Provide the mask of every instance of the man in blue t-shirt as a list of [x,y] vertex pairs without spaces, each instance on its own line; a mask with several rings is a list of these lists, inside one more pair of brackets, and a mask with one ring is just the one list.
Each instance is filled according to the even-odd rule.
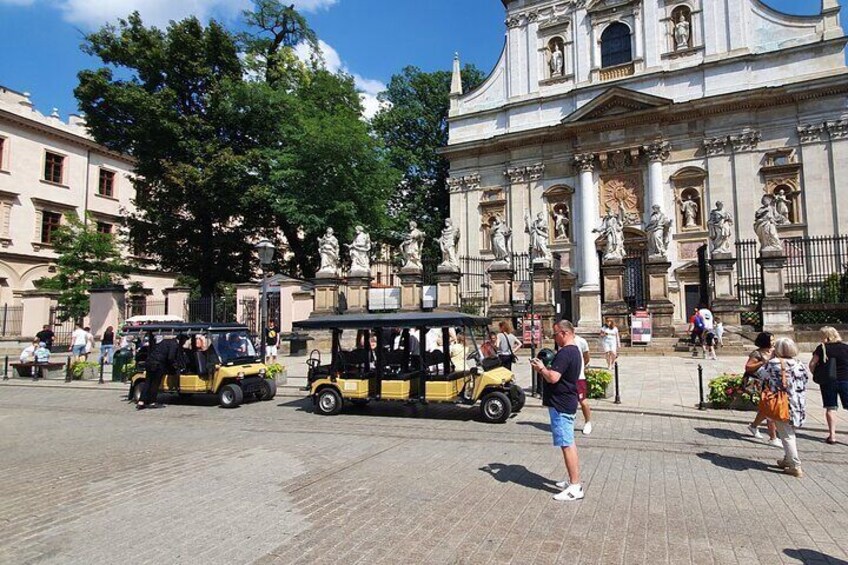
[[554,500],[563,501],[579,500],[585,496],[580,480],[579,461],[574,438],[574,425],[578,404],[577,384],[583,364],[583,357],[581,351],[575,344],[575,332],[572,324],[564,320],[553,326],[554,338],[559,350],[548,369],[539,359],[531,359],[531,366],[547,383],[543,390],[543,405],[548,408],[554,445],[562,449],[568,480],[556,484],[564,491],[554,496]]

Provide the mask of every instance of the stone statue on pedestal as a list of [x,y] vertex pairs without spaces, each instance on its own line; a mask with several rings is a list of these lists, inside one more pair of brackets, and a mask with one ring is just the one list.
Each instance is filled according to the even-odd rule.
[[409,225],[410,231],[405,237],[400,247],[404,260],[403,270],[419,270],[423,269],[422,261],[421,257],[423,244],[425,237],[424,232],[418,229],[416,221],[410,221]]
[[607,211],[602,221],[601,227],[593,230],[593,233],[598,233],[604,236],[606,240],[606,248],[604,258],[605,261],[622,261],[626,254],[624,246],[623,221],[620,215],[615,215],[610,207],[607,207]]
[[755,212],[754,230],[760,242],[761,248],[761,253],[772,252],[782,252],[783,250],[777,228],[777,226],[787,224],[788,220],[777,212],[774,196],[766,194],[761,198],[761,207]]
[[458,257],[458,244],[460,237],[460,228],[454,227],[451,219],[445,219],[445,226],[439,239],[440,247],[443,256],[443,260],[439,267],[448,268],[457,272],[460,269]]
[[680,14],[679,20],[675,25],[674,31],[675,47],[676,50],[680,50],[689,48],[689,43],[691,35],[691,25],[684,14]]
[[533,220],[528,209],[525,216],[525,230],[530,236],[531,262],[551,264],[552,260],[552,256],[549,247],[549,232],[547,219],[544,212],[539,212]]
[[684,228],[694,228],[698,227],[698,221],[697,221],[699,210],[699,205],[693,196],[689,195],[683,200],[678,200],[681,212],[684,222]]
[[318,274],[330,274],[335,275],[338,273],[340,254],[340,249],[338,239],[334,236],[334,232],[333,228],[327,228],[325,235],[318,239],[319,245],[319,251],[321,259],[321,266]]
[[730,213],[724,210],[724,202],[718,201],[715,209],[711,211],[708,224],[709,230],[709,236],[712,254],[731,254],[732,252],[730,240],[733,234],[733,230],[734,220]]
[[560,49],[559,44],[555,44],[551,56],[550,65],[551,77],[559,77],[564,75],[564,57],[563,53]]
[[662,211],[659,205],[652,206],[653,211],[649,222],[645,228],[647,235],[648,252],[650,257],[666,257],[670,240],[670,234],[672,222]]
[[563,203],[555,206],[553,211],[553,215],[555,232],[555,238],[558,240],[568,240],[569,238],[570,212],[567,204]]
[[491,247],[495,258],[495,262],[508,263],[510,254],[509,249],[509,244],[512,233],[510,229],[499,215],[496,215],[491,226]]
[[364,230],[363,226],[355,226],[356,235],[352,243],[347,245],[352,263],[350,274],[354,276],[370,276],[371,272],[370,265],[370,253],[372,246],[370,236]]

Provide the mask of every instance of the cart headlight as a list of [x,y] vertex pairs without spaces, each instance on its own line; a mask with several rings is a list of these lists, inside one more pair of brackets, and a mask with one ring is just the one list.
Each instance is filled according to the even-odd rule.
[[260,369],[259,374],[260,376],[264,378],[265,377],[267,372],[266,369],[262,368],[264,369]]
[[236,378],[240,380],[244,378],[245,376],[244,372],[239,372],[236,377]]

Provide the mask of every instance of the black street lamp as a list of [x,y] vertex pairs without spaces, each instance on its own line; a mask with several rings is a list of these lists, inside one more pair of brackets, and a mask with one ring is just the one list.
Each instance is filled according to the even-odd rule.
[[260,310],[260,338],[262,362],[266,360],[266,340],[267,316],[267,270],[273,260],[276,249],[273,243],[267,239],[261,239],[255,246],[259,259],[262,272],[262,280]]

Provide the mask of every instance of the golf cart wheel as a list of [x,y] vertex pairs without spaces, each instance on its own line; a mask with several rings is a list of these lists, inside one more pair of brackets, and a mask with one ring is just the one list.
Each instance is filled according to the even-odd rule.
[[140,402],[142,398],[144,398],[147,389],[147,385],[146,381],[142,380],[137,382],[133,387],[132,392],[132,398],[135,403]]
[[522,410],[525,405],[526,401],[526,394],[522,387],[515,386],[514,389],[516,391],[512,400],[512,411],[516,413]]
[[220,405],[224,408],[234,408],[240,405],[243,401],[243,392],[240,386],[233,384],[228,384],[220,389],[218,396]]
[[341,412],[343,404],[342,398],[336,389],[329,387],[321,390],[316,396],[316,400],[315,404],[317,412],[323,415],[336,415]]
[[489,423],[503,423],[508,419],[512,412],[512,404],[507,395],[499,391],[495,391],[486,395],[481,404],[481,411],[484,420]]
[[263,380],[260,386],[261,390],[258,396],[259,400],[264,401],[269,401],[273,399],[276,395],[277,389],[277,383],[273,380],[267,379],[263,379]]

